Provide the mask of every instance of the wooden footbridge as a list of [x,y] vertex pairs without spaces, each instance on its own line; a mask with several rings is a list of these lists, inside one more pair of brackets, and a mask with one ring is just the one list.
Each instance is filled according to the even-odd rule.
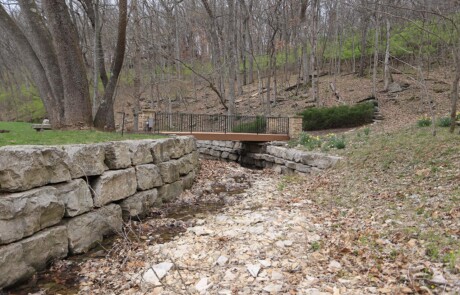
[[214,115],[204,114],[168,113],[155,112],[146,117],[142,117],[140,122],[144,122],[144,131],[162,134],[191,135],[200,140],[220,140],[243,141],[261,142],[276,141],[286,141],[300,133],[302,121],[300,117],[277,117],[255,116],[225,115],[218,114]]

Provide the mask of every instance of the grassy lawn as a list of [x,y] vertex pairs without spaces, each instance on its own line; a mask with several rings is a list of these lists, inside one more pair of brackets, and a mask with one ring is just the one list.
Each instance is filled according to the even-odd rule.
[[31,128],[31,123],[15,122],[0,122],[0,130],[9,130],[9,133],[0,133],[0,146],[11,145],[58,145],[67,144],[88,143],[92,143],[110,141],[115,141],[133,139],[145,139],[160,138],[164,136],[139,134],[125,134],[121,137],[121,133],[109,132],[104,132],[92,130],[67,130],[63,131],[53,130],[49,130],[41,132],[37,132]]

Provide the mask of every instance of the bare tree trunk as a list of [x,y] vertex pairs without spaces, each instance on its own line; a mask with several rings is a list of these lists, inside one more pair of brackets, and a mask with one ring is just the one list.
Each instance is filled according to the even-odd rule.
[[[180,35],[178,15],[179,13],[177,5],[177,3],[174,8],[175,9],[174,18],[175,38],[175,59],[178,60],[180,59]],[[176,62],[175,61],[176,69],[176,74],[178,79],[180,80],[181,78],[181,67],[180,63]]]
[[352,34],[352,72],[355,73],[356,73],[356,62],[355,45],[355,33],[353,29]]
[[452,83],[451,100],[451,119],[450,132],[453,133],[455,129],[456,122],[457,116],[457,110],[458,96],[459,98],[458,91],[458,87],[460,79],[460,40],[459,38],[459,42],[457,45],[458,47],[454,49],[454,59],[456,68],[455,71],[455,76]]
[[310,71],[312,78],[312,88],[311,86],[312,100],[315,101],[320,106],[318,95],[318,79],[319,75],[317,65],[317,56],[316,58],[317,50],[317,36],[318,32],[317,28],[318,24],[318,20],[319,0],[312,0],[311,8],[312,12],[311,29],[311,47],[312,49],[310,57],[310,63],[311,71]]
[[81,49],[79,45],[78,34],[75,27],[70,18],[69,12],[65,2],[56,0],[44,0],[42,4],[48,21],[50,31],[53,36],[57,59],[59,64],[63,86],[64,94],[64,114],[65,124],[67,127],[86,126],[92,126],[92,115],[89,91],[89,86],[85,66]]
[[378,51],[379,43],[379,20],[378,1],[376,2],[375,21],[375,27],[374,46],[374,50],[373,71],[373,80],[372,78],[373,83],[372,94],[374,98],[377,98],[377,75],[378,61],[379,49]]
[[384,72],[384,91],[388,91],[389,84],[392,82],[392,78],[389,64],[390,52],[391,25],[390,21],[388,17],[386,17],[386,47],[385,51]]
[[139,114],[141,110],[140,104],[141,96],[141,78],[142,74],[141,67],[141,35],[140,37],[141,31],[139,12],[140,8],[139,5],[138,0],[132,0],[132,6],[134,26],[134,77],[133,81],[134,91],[133,117],[133,129],[136,133],[139,129]]
[[[254,81],[253,73],[254,71],[254,64],[253,53],[254,55],[253,46],[253,42],[252,37],[250,33],[250,15],[252,11],[253,0],[250,0],[249,5],[246,4],[245,0],[239,0],[239,1],[244,13],[244,19],[243,23],[244,37],[245,40],[243,45],[244,47],[244,53],[245,57],[244,59],[244,63],[248,62],[247,76],[247,80],[244,84],[252,84]],[[246,67],[244,67],[244,68],[246,72]]]
[[228,110],[228,115],[235,115],[235,86],[236,64],[236,55],[234,33],[235,29],[234,14],[234,0],[227,0],[229,12],[228,31],[229,31],[228,46],[227,51],[229,58],[229,70],[228,77],[229,91],[228,104],[227,102]]
[[60,128],[64,122],[63,121],[64,109],[62,104],[62,100],[58,100],[55,96],[49,80],[47,79],[47,75],[42,63],[40,61],[31,45],[20,29],[4,9],[2,5],[0,5],[0,27],[12,41],[13,40],[17,47],[21,49],[20,54],[23,58],[23,62],[28,65],[28,67],[32,74],[32,77],[38,89],[53,128]]
[[94,20],[95,24],[94,25],[95,29],[93,31],[94,35],[93,48],[93,90],[92,111],[93,120],[99,106],[100,102],[98,91],[98,85],[99,81],[98,74],[99,76],[98,69],[98,42],[100,33],[99,29],[99,0],[94,0],[93,6],[95,13]]
[[112,68],[112,75],[105,91],[103,100],[99,108],[94,121],[95,128],[113,130],[115,129],[114,108],[114,96],[120,73],[122,68],[125,53],[127,18],[127,0],[119,0],[119,15],[118,28],[117,45],[116,45],[114,62]]
[[[433,99],[429,93],[427,87],[426,88],[426,83],[421,65],[418,66],[420,67],[417,68],[419,76],[420,82],[419,82],[421,86],[423,92],[423,96],[425,96],[425,99],[428,106],[429,107],[430,115],[432,122],[431,127],[432,125],[432,135],[436,137],[436,115],[434,109],[434,104]],[[418,58],[421,59],[421,56]],[[421,64],[421,60],[420,63]]]
[[[359,71],[358,76],[362,77],[364,76],[365,68],[365,61],[367,53],[367,34],[369,22],[369,18],[367,10],[362,12],[361,29],[361,39],[360,54],[361,52],[360,58]],[[367,1],[362,0],[362,5],[367,6]]]
[[97,49],[96,51],[98,55],[98,70],[104,89],[106,88],[109,80],[105,67],[105,56],[104,51],[102,45],[102,36],[101,32],[102,28],[102,22],[98,21],[99,16],[99,12],[97,11],[98,7],[93,7],[93,0],[79,0],[83,7],[90,21],[94,31],[97,36]]
[[24,19],[29,29],[25,32],[30,41],[35,52],[42,65],[53,92],[52,94],[56,100],[60,100],[58,109],[55,111],[59,111],[63,121],[64,119],[64,106],[63,102],[64,98],[64,93],[62,77],[55,49],[53,46],[53,41],[49,31],[44,22],[42,15],[40,15],[38,7],[34,1],[22,0],[19,3],[22,11],[25,15]]

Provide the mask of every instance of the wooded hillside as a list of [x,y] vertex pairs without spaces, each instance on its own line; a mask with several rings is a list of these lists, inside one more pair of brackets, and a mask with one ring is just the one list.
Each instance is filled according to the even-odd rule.
[[[187,111],[189,104],[202,107],[193,111],[235,114],[248,112],[246,108],[237,105],[242,101],[257,102],[251,113],[269,115],[278,114],[278,102],[288,100],[293,115],[307,107],[327,105],[331,94],[339,104],[372,96],[378,98],[391,89],[394,74],[402,75],[425,95],[425,112],[434,116],[436,111],[432,88],[425,81],[433,70],[444,72],[444,80],[448,81],[451,117],[455,118],[460,74],[460,58],[459,3],[455,0],[434,1],[380,0],[268,0],[131,0],[109,1],[105,0],[33,1],[26,0],[10,1],[0,1],[0,120],[36,120],[47,116],[56,128],[93,127],[115,129],[117,111],[129,113],[134,130],[138,129],[137,114],[146,108],[162,111]],[[363,97],[342,98],[341,80],[348,75],[357,77],[371,88]],[[354,85],[358,91],[364,85]],[[206,107],[215,103],[217,107]],[[175,103],[183,106],[174,108]]]

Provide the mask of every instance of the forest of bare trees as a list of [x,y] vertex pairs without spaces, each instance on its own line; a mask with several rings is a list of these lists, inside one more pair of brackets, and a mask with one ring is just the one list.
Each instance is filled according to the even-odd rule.
[[[456,0],[265,0],[9,0],[1,0],[0,5],[0,108],[10,113],[9,119],[21,119],[18,114],[24,106],[40,108],[36,98],[40,97],[48,117],[55,128],[93,127],[111,130],[115,128],[114,102],[117,97],[117,90],[125,84],[132,83],[134,103],[132,107],[135,115],[141,111],[140,98],[147,95],[153,108],[161,95],[158,90],[159,85],[170,83],[178,88],[182,81],[191,81],[195,89],[200,85],[212,90],[227,114],[236,114],[235,100],[242,92],[243,86],[252,83],[258,85],[262,108],[260,114],[270,114],[272,107],[270,103],[280,87],[284,87],[292,74],[297,76],[297,84],[308,85],[311,100],[318,106],[324,105],[318,91],[318,82],[323,72],[333,76],[352,74],[369,78],[373,83],[372,96],[377,96],[377,91],[386,91],[399,64],[408,65],[414,69],[414,80],[423,87],[424,81],[423,72],[433,67],[446,67],[450,70],[451,89],[450,93],[452,119],[456,116],[460,70],[460,2]],[[384,79],[384,89],[377,89],[377,79]],[[339,98],[334,79],[331,85]]]

